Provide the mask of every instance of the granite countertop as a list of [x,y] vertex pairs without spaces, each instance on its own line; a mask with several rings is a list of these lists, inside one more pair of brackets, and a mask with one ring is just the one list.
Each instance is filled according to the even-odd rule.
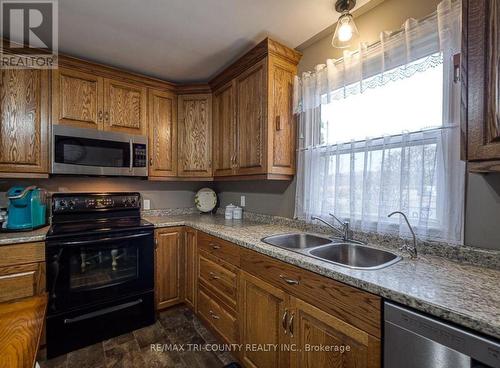
[[0,232],[0,246],[5,245],[30,242],[44,241],[49,228],[49,225],[44,227],[36,230],[23,232]]
[[[305,230],[284,224],[278,224],[247,220],[225,220],[223,216],[188,214],[176,215],[143,216],[157,227],[169,227],[186,225],[237,244],[244,247],[342,282],[416,309],[500,339],[500,271],[492,269],[453,262],[443,257],[420,255],[417,260],[412,260],[391,248],[387,249],[402,256],[403,260],[391,266],[378,270],[355,270],[318,260],[299,253],[266,244],[261,241],[262,237],[282,233],[301,232]],[[24,233],[0,233],[0,245],[44,240],[48,227]],[[377,245],[370,245],[378,248],[385,249]]]
[[453,262],[441,257],[422,255],[416,260],[411,260],[393,249],[388,250],[404,256],[403,260],[391,266],[378,270],[355,270],[325,262],[288,250],[266,244],[261,241],[263,237],[280,233],[301,232],[301,230],[293,227],[245,220],[225,220],[222,216],[200,215],[182,215],[178,216],[144,216],[157,227],[165,227],[186,225],[275,258],[359,288],[377,295],[497,338],[500,338],[500,271],[496,270]]

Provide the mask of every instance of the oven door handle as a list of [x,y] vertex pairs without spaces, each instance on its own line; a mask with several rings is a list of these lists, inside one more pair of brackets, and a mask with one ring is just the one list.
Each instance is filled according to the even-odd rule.
[[81,241],[63,242],[54,243],[53,245],[62,246],[74,246],[85,245],[89,244],[105,242],[132,239],[149,236],[152,235],[149,233],[139,233],[141,234],[136,234],[118,237],[111,237],[99,239]]
[[126,303],[121,304],[111,307],[106,308],[93,312],[81,315],[77,317],[72,318],[64,319],[64,324],[70,324],[78,322],[97,317],[111,313],[129,308],[143,303],[143,299],[138,299],[138,300]]

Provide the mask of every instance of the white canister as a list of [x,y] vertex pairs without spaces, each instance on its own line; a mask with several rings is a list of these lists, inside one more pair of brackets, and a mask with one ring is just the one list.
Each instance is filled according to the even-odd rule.
[[233,210],[233,218],[237,220],[243,219],[242,218],[242,208],[238,206],[236,206]]
[[226,220],[230,220],[233,219],[233,212],[235,208],[236,207],[232,204],[231,204],[227,206],[226,205],[225,212],[225,218]]

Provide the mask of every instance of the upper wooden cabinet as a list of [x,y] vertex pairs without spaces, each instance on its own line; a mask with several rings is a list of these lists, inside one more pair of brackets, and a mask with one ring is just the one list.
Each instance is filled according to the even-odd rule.
[[[292,109],[293,91],[293,81],[301,54],[270,39],[266,39],[211,81],[210,85],[214,90],[214,155],[215,165],[214,176],[256,179],[291,179],[295,172],[296,124]],[[235,142],[232,141],[231,129],[235,131]],[[222,141],[224,135],[226,140]]]
[[175,177],[177,174],[177,96],[170,92],[154,90],[150,90],[149,93],[148,124],[149,128],[149,177]]
[[48,173],[49,120],[48,71],[32,69],[2,69],[0,75],[0,177],[35,177],[46,177]]
[[146,103],[147,105],[147,95],[146,88],[136,85],[111,79],[105,79],[104,84],[104,126],[105,130],[133,134],[146,134],[147,118]]
[[80,127],[142,135],[146,134],[147,124],[147,89],[140,85],[103,77],[96,73],[86,72],[66,67],[62,67],[53,71],[52,104],[52,120],[54,124],[62,124]]
[[103,96],[104,82],[103,78],[92,74],[65,68],[60,68],[52,72],[52,122],[55,124],[62,124],[85,128],[90,128],[102,130],[104,117]]
[[235,88],[235,83],[231,81],[213,92],[213,152],[214,176],[227,176],[234,175],[236,171],[236,119]]
[[463,126],[462,131],[467,131],[467,158],[470,162],[469,167],[471,171],[481,172],[500,171],[500,0],[463,0],[463,27],[462,68],[463,72],[462,85],[462,99],[463,113],[462,118]]
[[178,99],[178,176],[183,177],[212,177],[212,103],[211,94],[195,94],[193,95],[181,95]]

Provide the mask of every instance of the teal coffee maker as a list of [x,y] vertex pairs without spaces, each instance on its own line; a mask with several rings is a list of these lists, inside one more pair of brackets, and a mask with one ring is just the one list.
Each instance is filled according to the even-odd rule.
[[16,231],[31,230],[42,227],[46,225],[46,191],[35,186],[31,186],[27,187],[13,187],[6,193],[9,200],[8,211],[7,230]]

